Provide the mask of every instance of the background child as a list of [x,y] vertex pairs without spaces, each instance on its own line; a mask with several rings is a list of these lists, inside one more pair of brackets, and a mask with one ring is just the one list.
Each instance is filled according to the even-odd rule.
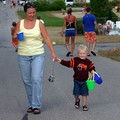
[[38,21],[39,19],[44,25],[44,22],[41,18],[40,16],[37,16]]
[[68,67],[73,68],[74,72],[73,79],[74,77],[74,81],[73,94],[75,98],[75,108],[77,108],[77,110],[80,106],[80,100],[79,96],[81,95],[82,97],[82,101],[83,111],[88,111],[87,102],[87,97],[89,93],[88,90],[86,83],[86,81],[88,78],[89,72],[91,72],[91,73],[95,71],[95,67],[93,62],[86,58],[88,53],[88,48],[84,45],[80,45],[78,48],[78,57],[70,58],[72,59],[68,61],[62,60],[59,58],[56,59],[56,61],[60,63],[60,64],[65,66]]
[[18,45],[17,47],[18,43],[18,40],[14,40],[13,37],[15,31],[16,23],[17,22],[12,22],[11,34],[12,38],[12,45],[16,48],[15,52],[19,51],[18,50]]
[[111,22],[108,22],[107,27],[107,32],[109,33],[111,31],[112,27],[110,23]]

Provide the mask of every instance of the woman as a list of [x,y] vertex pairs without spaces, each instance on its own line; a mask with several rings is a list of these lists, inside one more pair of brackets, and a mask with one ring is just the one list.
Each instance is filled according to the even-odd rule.
[[[65,38],[66,36],[65,41],[65,42],[68,53],[66,55],[67,57],[72,56],[73,56],[74,49],[75,47],[75,43],[76,29],[76,17],[72,15],[72,10],[70,7],[67,12],[68,15],[65,17],[64,18],[64,25],[62,29],[61,34],[63,37],[64,30],[66,27]],[[69,42],[70,36],[71,38],[71,48],[70,50]]]
[[42,89],[43,70],[44,59],[45,55],[43,45],[42,40],[46,40],[45,41],[50,50],[52,55],[52,59],[55,59],[56,57],[54,49],[52,43],[45,27],[39,20],[35,19],[36,9],[34,4],[29,2],[24,5],[24,11],[26,15],[26,18],[22,20],[21,20],[17,23],[16,30],[14,36],[15,39],[17,37],[17,33],[22,31],[23,33],[24,31],[24,41],[19,41],[18,50],[18,61],[21,72],[22,77],[25,87],[28,99],[29,106],[28,107],[27,112],[32,112],[35,114],[40,114],[41,105]]

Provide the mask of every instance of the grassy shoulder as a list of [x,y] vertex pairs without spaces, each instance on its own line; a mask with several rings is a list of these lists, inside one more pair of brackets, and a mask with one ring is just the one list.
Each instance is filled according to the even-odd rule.
[[104,50],[98,51],[98,54],[104,57],[106,57],[116,61],[120,62],[120,47],[118,48],[113,48],[108,50],[102,51]]

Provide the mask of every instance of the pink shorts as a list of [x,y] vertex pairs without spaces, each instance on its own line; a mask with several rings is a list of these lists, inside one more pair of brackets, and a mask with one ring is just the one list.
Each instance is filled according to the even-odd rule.
[[96,35],[96,33],[94,32],[85,32],[84,35],[87,43],[88,42],[95,42],[97,40]]

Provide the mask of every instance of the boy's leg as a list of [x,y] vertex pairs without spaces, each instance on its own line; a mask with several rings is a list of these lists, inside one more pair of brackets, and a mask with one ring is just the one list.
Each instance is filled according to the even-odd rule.
[[89,94],[88,88],[87,87],[86,82],[83,82],[81,88],[82,99],[83,111],[88,111],[87,104],[87,97]]
[[87,96],[82,96],[82,102],[83,106],[86,105],[87,105]]
[[83,107],[83,111],[88,111],[87,102],[87,96],[82,96],[82,101]]
[[79,82],[75,80],[74,79],[74,83],[73,94],[75,98],[75,107],[77,110],[80,106],[80,98],[79,100],[80,91]]
[[74,96],[75,98],[75,107],[77,110],[80,106],[80,101],[79,96]]
[[75,100],[79,100],[79,96],[74,96],[75,98]]

